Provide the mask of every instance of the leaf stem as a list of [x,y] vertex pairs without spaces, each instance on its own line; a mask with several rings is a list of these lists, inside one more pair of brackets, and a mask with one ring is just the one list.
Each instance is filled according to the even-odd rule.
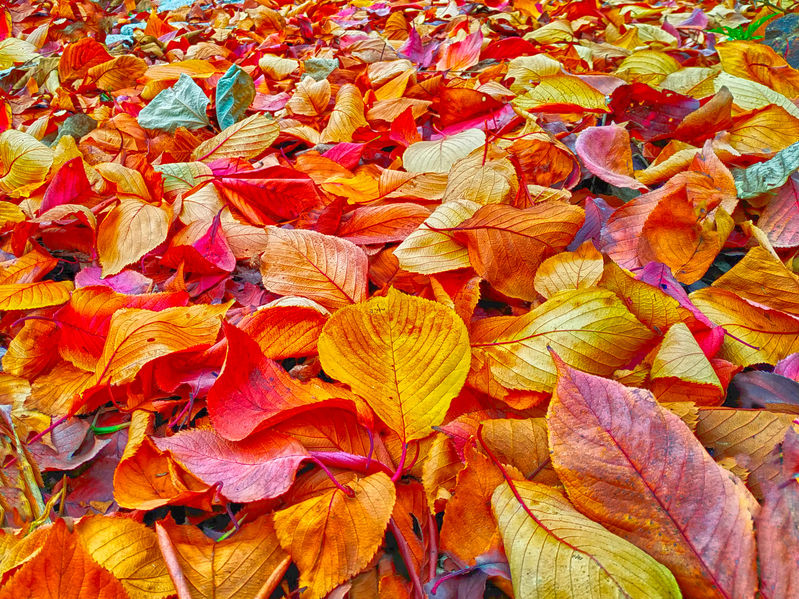
[[396,470],[391,478],[392,482],[396,482],[401,477],[404,467],[407,455],[407,443],[403,443],[402,450],[399,462]]
[[351,498],[355,496],[355,492],[349,487],[342,485],[335,477],[332,473],[323,462],[316,457],[312,456],[311,458],[314,463],[322,469],[337,489],[341,491]]
[[[51,432],[58,426],[67,420],[69,416],[64,416],[51,423],[51,425],[39,433],[38,433],[28,441],[24,444],[31,445],[41,439],[47,434]],[[12,465],[17,461],[17,457],[15,455],[4,467],[8,467]]]
[[392,517],[389,522],[389,526],[396,541],[402,558],[405,564],[414,589],[414,593],[418,599],[423,599],[425,595],[423,589],[418,573],[413,566],[412,555],[408,544],[401,531]]

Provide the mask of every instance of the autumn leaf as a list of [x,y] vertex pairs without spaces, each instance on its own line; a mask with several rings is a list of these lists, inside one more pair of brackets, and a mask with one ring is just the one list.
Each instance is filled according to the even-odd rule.
[[281,545],[291,556],[300,570],[300,583],[308,588],[306,592],[310,598],[320,599],[336,586],[361,570],[368,564],[377,550],[389,521],[396,498],[394,486],[386,474],[378,473],[354,482],[350,488],[352,496],[339,489],[335,489],[305,500],[275,513],[274,518],[275,529]]
[[504,482],[494,491],[491,503],[502,535],[511,570],[515,592],[520,596],[535,596],[564,593],[568,596],[587,594],[612,597],[681,597],[680,591],[671,573],[647,554],[578,512],[559,491],[551,487],[526,481],[515,481],[511,483]]
[[290,561],[289,557],[279,545],[270,516],[265,515],[246,525],[234,537],[218,541],[212,540],[192,525],[176,525],[170,517],[156,524],[158,543],[180,599],[208,598],[221,599],[251,599],[266,596],[277,586]]
[[571,500],[581,512],[647,552],[671,570],[684,593],[699,597],[753,597],[756,586],[755,548],[752,516],[756,502],[739,480],[714,462],[688,428],[677,416],[657,405],[650,393],[574,370],[558,360],[558,383],[548,414],[553,464]]
[[125,267],[141,258],[166,240],[171,218],[171,214],[167,207],[162,207],[132,198],[123,200],[107,214],[98,228],[97,249],[103,269],[103,276],[113,275],[122,271]]
[[347,384],[368,403],[379,417],[406,442],[426,436],[431,433],[431,427],[440,424],[453,397],[457,394],[464,382],[469,362],[468,336],[463,322],[452,310],[430,301],[406,295],[391,288],[386,297],[379,297],[338,311],[326,322],[319,340],[319,349],[322,366],[328,374]]

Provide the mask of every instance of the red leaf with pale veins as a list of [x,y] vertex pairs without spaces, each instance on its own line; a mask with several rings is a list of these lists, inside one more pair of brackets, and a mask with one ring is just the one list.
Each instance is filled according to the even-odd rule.
[[275,361],[265,357],[256,343],[245,332],[227,323],[223,323],[224,332],[228,342],[228,351],[225,364],[219,377],[209,392],[207,402],[210,417],[216,431],[224,438],[235,441],[243,439],[258,429],[285,419],[292,415],[324,404],[348,408],[360,403],[352,393],[344,389],[317,379],[304,383],[295,380]]

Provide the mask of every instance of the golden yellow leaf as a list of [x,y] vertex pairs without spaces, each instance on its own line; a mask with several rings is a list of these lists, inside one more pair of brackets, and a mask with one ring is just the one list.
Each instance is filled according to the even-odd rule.
[[394,255],[403,269],[423,274],[431,274],[470,266],[468,251],[465,246],[455,241],[453,233],[443,229],[452,229],[471,216],[480,208],[480,204],[466,200],[457,200],[439,205],[417,230],[411,233],[394,251]]
[[74,286],[70,281],[42,281],[33,283],[21,283],[0,285],[0,310],[26,310],[62,304],[69,300],[70,292]]
[[622,366],[651,340],[654,334],[631,314],[620,300],[611,292],[599,289],[561,291],[533,310],[521,316],[504,316],[485,318],[473,324],[471,335],[474,371],[485,365],[497,381],[506,388],[550,392],[556,383],[556,367],[547,350],[549,345],[568,363],[587,372],[607,376]]
[[474,151],[468,156],[459,160],[452,166],[442,201],[465,200],[476,202],[483,205],[494,203],[510,203],[517,194],[519,186],[515,168],[507,157],[497,152],[490,152],[487,157],[480,149]]
[[10,129],[0,133],[0,191],[8,194],[13,197],[26,196],[44,181],[53,162],[53,151],[34,137],[26,133]]
[[454,164],[459,160],[466,157],[473,151],[483,146],[486,140],[485,133],[479,129],[469,129],[450,136],[442,136],[440,140],[422,141],[416,142],[407,147],[403,155],[403,165],[406,171],[414,173],[448,173]]
[[432,427],[441,424],[452,399],[457,395],[465,380],[469,365],[468,333],[463,322],[453,310],[435,302],[404,294],[392,288],[386,297],[375,297],[366,302],[338,310],[325,324],[317,346],[325,373],[347,384],[368,403],[379,417],[406,442],[432,434]]
[[331,87],[327,78],[316,82],[312,77],[307,76],[298,83],[291,98],[287,103],[286,106],[292,113],[307,116],[317,116],[323,113],[326,109],[329,103],[331,96]]
[[575,75],[563,74],[556,74],[542,78],[540,83],[536,87],[513,100],[513,104],[522,110],[531,111],[570,112],[609,112],[605,95]]
[[174,587],[171,581],[154,532],[146,526],[129,518],[119,517],[88,516],[81,519],[75,527],[80,543],[100,566],[111,572],[116,579],[120,581],[131,599],[161,599],[174,593]]
[[274,80],[282,80],[299,68],[299,61],[293,59],[289,59],[270,54],[264,54],[258,61],[259,68],[268,76]]
[[367,296],[367,258],[362,249],[347,240],[309,230],[297,229],[291,230],[274,227],[266,227],[266,245],[261,256],[261,273],[264,286],[267,290],[283,295],[296,295],[313,299],[329,309],[334,309],[364,300]]
[[527,481],[515,481],[514,486],[524,504],[518,500],[507,481],[494,491],[491,503],[503,540],[510,567],[516,597],[575,597],[642,599],[681,598],[681,592],[669,570],[640,549],[578,512],[559,491],[549,486]]
[[136,199],[123,199],[122,201],[105,216],[98,229],[97,248],[103,276],[113,275],[122,271],[125,267],[141,258],[166,240],[171,218],[169,207],[164,204],[160,206]]
[[134,87],[137,79],[146,73],[147,65],[144,60],[136,56],[126,54],[95,66],[88,70],[88,76],[100,90],[114,91],[129,87]]
[[321,135],[322,143],[341,142],[350,142],[356,128],[368,126],[364,113],[364,102],[360,91],[355,85],[347,83],[340,88],[336,96],[336,101],[328,123]]
[[396,501],[396,491],[394,485],[387,475],[382,472],[357,480],[349,485],[354,494],[351,498],[341,490],[334,489],[295,504],[274,514],[274,523],[278,538],[283,547],[291,556],[300,571],[300,586],[308,587],[304,594],[309,599],[322,599],[330,591],[365,568],[375,554],[381,543]]
[[519,56],[512,59],[508,62],[508,68],[506,77],[514,80],[510,87],[511,91],[518,94],[528,90],[532,84],[540,82],[542,78],[558,74],[562,71],[562,67],[561,63],[545,54],[536,54],[531,56]]
[[753,305],[732,292],[712,287],[708,287],[690,293],[691,301],[714,323],[723,327],[728,334],[724,339],[719,356],[741,366],[748,366],[759,363],[768,363],[773,364],[792,353],[799,352],[799,319],[783,312]]
[[752,80],[732,75],[723,71],[714,80],[714,90],[718,91],[723,87],[727,87],[733,96],[735,104],[746,110],[753,110],[773,104],[782,108],[792,116],[799,118],[799,108],[787,97],[762,84]]
[[667,53],[653,50],[642,50],[633,53],[622,61],[614,74],[618,77],[622,78],[629,82],[638,82],[656,86],[662,82],[668,75],[680,70],[680,64]]
[[535,275],[534,284],[535,290],[547,299],[559,291],[567,289],[582,289],[596,285],[602,277],[604,265],[602,256],[590,240],[583,243],[574,252],[562,252],[544,260],[538,268]]
[[155,312],[143,309],[119,309],[112,316],[107,337],[91,383],[119,385],[132,380],[144,364],[159,357],[188,348],[213,344],[216,340],[222,318],[230,306],[230,303],[218,305],[199,304],[188,307],[174,307]]
[[254,158],[269,148],[279,135],[280,129],[277,121],[261,112],[231,125],[214,137],[204,142],[195,148],[192,153],[192,160],[208,162],[221,158],[240,158],[245,159]]
[[280,547],[274,528],[271,515],[264,515],[245,525],[231,537],[217,542],[205,535],[194,525],[176,525],[170,516],[156,524],[158,542],[177,590],[179,599],[259,599],[269,596],[279,582],[289,565],[291,557]]

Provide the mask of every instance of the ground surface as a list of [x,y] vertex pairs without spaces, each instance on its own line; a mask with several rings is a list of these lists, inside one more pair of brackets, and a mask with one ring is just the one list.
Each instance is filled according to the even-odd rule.
[[799,175],[799,24],[790,3],[495,2],[219,2],[12,2],[0,10],[0,328],[4,353],[0,378],[0,598],[379,597],[584,597],[799,598],[799,429],[794,421],[799,403]]

